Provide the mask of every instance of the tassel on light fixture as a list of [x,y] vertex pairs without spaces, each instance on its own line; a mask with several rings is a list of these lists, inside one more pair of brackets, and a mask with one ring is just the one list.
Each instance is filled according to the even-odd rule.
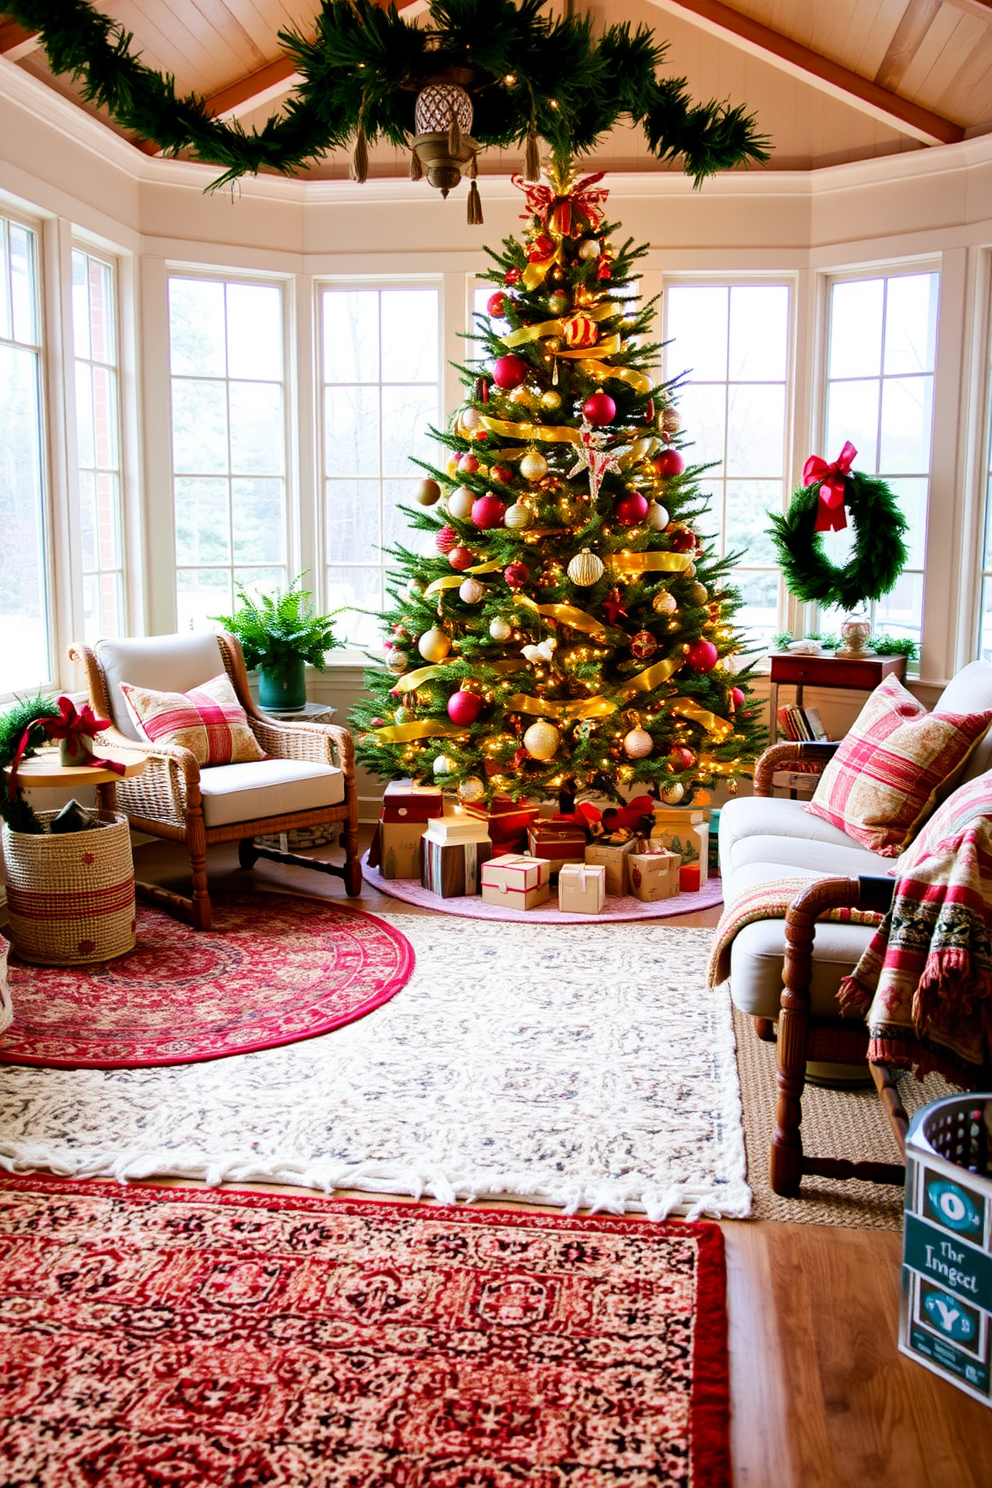
[[352,179],[359,183],[367,182],[369,163],[367,142],[363,124],[359,123],[354,146],[351,173]]
[[540,145],[536,125],[536,118],[532,111],[529,131],[526,141],[524,172],[524,179],[527,184],[540,184],[541,175]]
[[419,156],[414,149],[411,153],[409,172],[409,176],[412,181],[420,181],[423,177],[423,168]]
[[483,225],[483,217],[481,199],[477,184],[477,156],[474,154],[466,170],[470,183],[467,205],[467,219],[468,225]]

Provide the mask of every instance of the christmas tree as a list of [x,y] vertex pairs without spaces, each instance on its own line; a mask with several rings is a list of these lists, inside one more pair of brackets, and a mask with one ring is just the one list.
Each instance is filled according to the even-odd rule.
[[506,239],[486,277],[497,286],[479,323],[482,359],[460,369],[468,396],[440,441],[451,453],[445,470],[429,468],[407,517],[429,536],[426,553],[391,549],[396,567],[385,624],[385,665],[367,673],[368,697],[354,710],[358,760],[376,776],[433,781],[478,804],[498,796],[568,799],[584,789],[620,800],[646,788],[667,802],[688,804],[699,787],[746,773],[764,738],[740,663],[747,641],[731,620],[741,601],[726,579],[735,557],[711,558],[696,527],[707,511],[694,468],[685,466],[673,385],[657,382],[658,344],[649,344],[654,304],[638,304],[636,262],[647,249],[613,245],[600,174],[577,180],[569,167],[551,166],[546,185],[518,184],[526,196],[524,240]]

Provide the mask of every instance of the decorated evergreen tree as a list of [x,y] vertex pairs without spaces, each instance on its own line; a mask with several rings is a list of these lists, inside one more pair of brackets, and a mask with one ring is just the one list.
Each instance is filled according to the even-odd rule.
[[569,168],[551,166],[547,185],[527,185],[524,241],[507,238],[487,277],[496,287],[476,333],[485,356],[461,370],[468,397],[439,442],[452,452],[444,470],[427,467],[408,518],[429,536],[426,552],[391,549],[396,568],[385,624],[385,665],[367,673],[368,697],[355,709],[358,760],[377,777],[433,780],[475,803],[501,796],[566,797],[587,789],[618,800],[645,786],[670,803],[690,803],[696,788],[745,773],[764,739],[740,664],[745,638],[731,620],[741,601],[726,579],[734,558],[712,558],[696,528],[706,511],[694,467],[685,467],[673,385],[655,381],[659,347],[649,343],[653,307],[636,300],[638,247],[613,245],[600,174],[577,180]]

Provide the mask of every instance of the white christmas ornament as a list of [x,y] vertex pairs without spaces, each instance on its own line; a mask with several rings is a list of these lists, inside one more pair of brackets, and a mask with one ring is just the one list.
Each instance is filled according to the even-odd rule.
[[434,627],[419,638],[418,649],[422,657],[430,663],[437,663],[444,659],[450,651],[451,641],[447,633],[442,629]]
[[588,260],[600,256],[601,249],[599,241],[594,239],[583,240],[579,245],[578,250],[578,256],[582,259]]
[[477,494],[464,486],[459,486],[450,493],[445,504],[450,515],[458,520],[466,521],[470,518],[472,506],[477,498]]
[[668,511],[659,502],[653,501],[649,503],[647,523],[653,530],[662,531],[668,526],[670,519]]
[[469,576],[459,587],[459,597],[466,603],[475,605],[480,602],[486,593],[485,586],[474,577]]
[[523,746],[532,758],[543,762],[553,758],[560,744],[560,736],[557,730],[544,720],[532,724],[523,735]]
[[471,776],[465,779],[458,787],[458,793],[461,799],[469,803],[481,800],[485,794],[485,783],[478,777]]
[[390,647],[385,653],[386,664],[389,671],[398,674],[406,670],[409,663],[408,653]]
[[452,773],[457,769],[456,763],[449,757],[442,754],[436,757],[433,762],[433,774],[438,775]]
[[548,464],[545,458],[537,451],[531,450],[524,455],[520,462],[520,470],[525,479],[532,482],[540,481],[547,474]]
[[475,407],[468,407],[461,412],[461,424],[466,430],[473,431],[477,430],[482,424],[482,415]]
[[537,645],[527,645],[522,648],[522,655],[533,664],[544,663],[550,663],[553,658],[553,654],[558,642],[553,638],[549,637]]
[[505,512],[504,521],[506,527],[512,529],[523,529],[529,526],[532,520],[532,513],[524,504],[514,502]]
[[671,593],[665,589],[661,589],[654,596],[652,600],[652,609],[657,613],[665,615],[673,615],[677,609],[677,602]]
[[508,640],[512,634],[512,625],[504,619],[497,617],[490,622],[489,629],[489,633],[492,639],[498,642],[504,642]]
[[661,793],[663,801],[668,804],[677,804],[683,797],[685,793],[683,785],[680,782],[676,781],[662,789]]
[[623,741],[623,746],[626,753],[630,758],[637,759],[644,758],[651,754],[654,743],[652,736],[642,728],[636,728],[628,732]]
[[571,582],[581,587],[588,587],[597,583],[605,570],[602,561],[588,549],[584,549],[572,559],[567,566],[567,574]]

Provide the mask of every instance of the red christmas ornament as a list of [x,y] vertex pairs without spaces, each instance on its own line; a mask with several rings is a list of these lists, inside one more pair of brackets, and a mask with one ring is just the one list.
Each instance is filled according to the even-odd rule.
[[612,422],[616,415],[616,406],[614,400],[603,392],[598,392],[591,395],[586,401],[583,407],[583,414],[588,423],[595,426],[603,426]]
[[653,423],[655,415],[655,407],[653,398],[649,398],[644,413],[645,423]]
[[649,631],[643,630],[636,633],[631,640],[631,649],[633,656],[639,660],[645,660],[651,657],[657,649],[658,643],[655,637]]
[[746,700],[746,696],[743,690],[739,687],[735,687],[731,689],[730,696],[731,710],[732,714],[745,704]]
[[370,727],[380,727],[384,726],[385,720],[380,717],[374,717],[370,722]]
[[684,462],[678,451],[671,447],[665,447],[654,459],[653,463],[655,471],[659,476],[667,478],[677,476],[684,472]]
[[512,483],[513,479],[513,471],[511,467],[503,464],[492,465],[491,472],[492,479],[501,484],[507,485]]
[[694,751],[684,746],[675,746],[670,749],[669,761],[676,771],[683,771],[692,767],[696,757]]
[[493,369],[493,379],[500,388],[505,391],[513,390],[525,381],[528,373],[528,364],[520,357],[513,355],[506,355],[496,360]]
[[512,266],[506,273],[504,277],[504,283],[508,286],[513,286],[520,282],[521,276],[521,271],[518,267]]
[[689,528],[682,526],[675,526],[667,528],[667,533],[673,550],[680,553],[687,553],[695,550],[696,544],[696,535]]
[[612,275],[612,262],[604,255],[600,255],[597,267],[596,276],[599,281],[605,281],[611,279]]
[[443,554],[448,554],[458,544],[458,535],[454,528],[449,525],[445,525],[437,534],[436,539],[436,545],[439,551]]
[[483,708],[483,700],[478,694],[460,689],[450,697],[447,704],[448,717],[458,726],[469,726],[477,720]]
[[504,525],[505,507],[494,495],[488,494],[481,497],[474,502],[471,511],[471,519],[476,526],[483,530],[490,530]]
[[475,455],[471,453],[464,453],[458,457],[457,466],[459,473],[466,474],[473,474],[477,472],[479,468],[479,461]]
[[696,673],[703,673],[711,671],[716,665],[719,658],[716,646],[711,641],[700,639],[690,645],[686,654],[687,663]]
[[565,341],[570,348],[579,349],[594,346],[598,340],[598,328],[596,324],[588,314],[580,312],[565,318],[562,323],[562,329]]
[[528,244],[525,249],[526,255],[530,262],[537,262],[550,256],[555,250],[554,240],[547,234],[541,233]]
[[635,492],[627,495],[618,500],[614,509],[614,514],[617,521],[621,526],[632,526],[644,520],[649,508],[649,503],[642,494]]
[[499,319],[505,319],[505,310],[508,297],[502,292],[498,291],[489,298],[487,305],[487,312],[491,317]]
[[393,635],[399,637],[407,637],[408,633],[404,626],[400,624],[393,625]]
[[459,545],[452,548],[448,553],[449,564],[457,571],[463,571],[473,565],[476,556],[464,546]]
[[506,582],[511,589],[520,589],[528,582],[529,572],[525,564],[515,560],[505,567],[503,575]]

